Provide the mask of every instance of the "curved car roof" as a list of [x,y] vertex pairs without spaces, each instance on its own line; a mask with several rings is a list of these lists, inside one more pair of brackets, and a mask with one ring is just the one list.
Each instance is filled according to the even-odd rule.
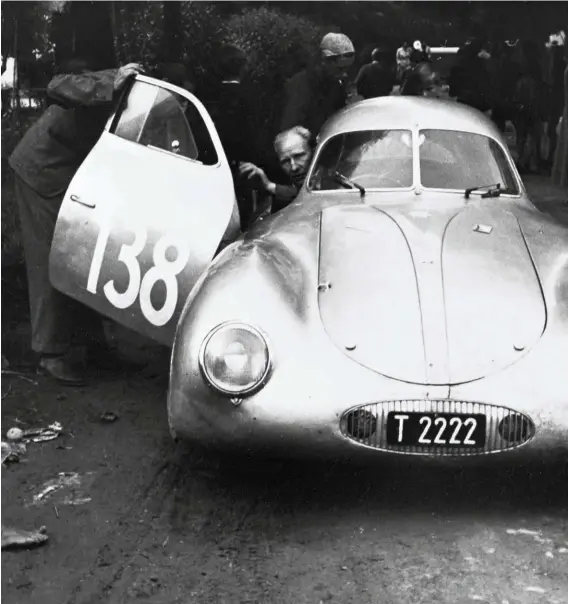
[[347,107],[328,120],[322,129],[320,136],[321,141],[336,134],[353,131],[392,129],[438,129],[470,132],[484,135],[501,140],[500,132],[489,118],[478,111],[458,102],[421,97],[397,96],[388,96],[361,101]]

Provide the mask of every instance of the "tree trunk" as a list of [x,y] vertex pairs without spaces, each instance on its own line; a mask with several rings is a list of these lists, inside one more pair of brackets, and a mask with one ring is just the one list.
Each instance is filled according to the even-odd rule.
[[73,55],[73,32],[69,9],[66,6],[62,11],[53,13],[52,18],[49,38],[55,45],[55,62],[58,70],[60,70],[66,62],[70,60]]
[[181,2],[176,1],[163,1],[164,31],[162,45],[162,57],[164,62],[183,62],[183,39],[181,9]]
[[12,100],[14,112],[12,114],[16,122],[19,122],[20,112],[20,69],[19,60],[20,56],[19,49],[19,20],[17,16],[14,21],[14,77],[12,93]]
[[104,69],[116,66],[111,15],[111,7],[108,2],[94,1],[70,2],[70,14],[74,38],[75,54],[91,61],[94,69]]
[[121,63],[119,52],[119,35],[118,14],[118,10],[116,4],[117,3],[113,0],[109,2],[110,14],[111,28],[113,43],[113,52],[116,66]]

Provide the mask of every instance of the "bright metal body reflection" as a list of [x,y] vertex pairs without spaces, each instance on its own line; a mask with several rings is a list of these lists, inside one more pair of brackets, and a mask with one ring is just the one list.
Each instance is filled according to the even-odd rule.
[[[264,447],[290,455],[410,455],[421,458],[468,461],[504,458],[507,463],[523,456],[566,451],[568,443],[568,270],[564,261],[568,248],[568,229],[534,209],[500,134],[486,117],[468,108],[438,101],[393,98],[361,102],[334,116],[322,130],[312,169],[329,138],[351,131],[397,129],[413,131],[415,153],[420,146],[415,134],[422,130],[452,130],[486,136],[504,155],[518,194],[483,199],[479,191],[466,200],[464,190],[432,190],[419,186],[396,190],[369,190],[362,199],[359,191],[339,186],[333,190],[302,190],[297,200],[282,212],[262,220],[215,259],[189,297],[179,323],[173,352],[168,404],[170,428],[176,437],[217,447],[244,448]],[[270,379],[236,406],[227,395],[211,390],[199,370],[200,349],[211,330],[229,320],[255,325],[270,337],[273,358]],[[414,432],[397,441],[393,434],[412,425]],[[414,175],[420,163],[414,158]]]

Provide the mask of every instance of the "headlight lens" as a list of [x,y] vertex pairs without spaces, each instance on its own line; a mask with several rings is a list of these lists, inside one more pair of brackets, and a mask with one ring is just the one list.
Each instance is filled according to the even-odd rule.
[[210,384],[222,393],[234,395],[242,395],[250,393],[263,383],[270,368],[270,358],[267,344],[262,334],[252,327],[247,325],[236,323],[229,323],[221,325],[210,332],[203,343],[200,358],[201,367],[205,377]]

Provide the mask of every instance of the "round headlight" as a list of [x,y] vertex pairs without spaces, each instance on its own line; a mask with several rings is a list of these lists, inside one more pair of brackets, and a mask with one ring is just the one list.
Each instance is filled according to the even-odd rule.
[[215,388],[224,394],[239,395],[250,393],[263,383],[270,369],[270,358],[267,344],[261,333],[250,326],[238,323],[228,323],[219,326],[210,332],[203,342],[200,357],[201,368],[206,379]]

